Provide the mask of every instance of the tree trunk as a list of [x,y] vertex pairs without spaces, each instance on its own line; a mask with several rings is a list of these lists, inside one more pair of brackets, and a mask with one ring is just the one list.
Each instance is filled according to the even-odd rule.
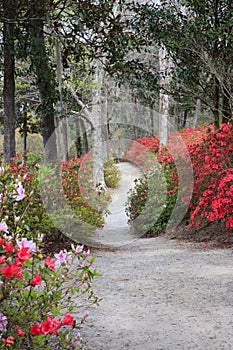
[[81,135],[80,118],[76,118],[78,119],[75,119],[75,123],[76,139],[75,143],[76,149],[76,153],[78,158],[81,157],[82,153],[82,148]]
[[172,64],[171,60],[168,56],[168,54],[165,46],[162,46],[159,51],[159,63],[160,81],[159,104],[160,126],[159,134],[160,140],[160,144],[162,145],[167,145],[168,135],[169,116],[170,98],[168,94],[168,91],[171,79],[171,72]]
[[160,144],[162,145],[166,145],[168,140],[168,128],[169,110],[169,99],[168,95],[161,92],[160,95],[159,105],[160,123],[160,128],[159,132]]
[[99,104],[95,104],[92,109],[93,121],[95,121],[94,126],[95,124],[94,129],[92,133],[93,155],[93,175],[94,185],[96,186],[100,186],[104,189],[106,188],[104,176],[104,171],[103,150],[102,134],[101,115],[101,105]]
[[26,164],[27,156],[27,111],[25,111],[23,117],[23,121],[22,138],[22,164],[24,165]]
[[197,98],[196,103],[194,115],[193,126],[193,128],[196,128],[198,123],[198,118],[200,117],[201,109],[201,102],[200,98]]
[[188,112],[186,109],[184,112],[182,124],[182,128],[185,128],[187,120]]
[[219,117],[219,107],[220,91],[219,82],[217,78],[215,78],[215,89],[214,96],[215,94],[214,107],[214,120],[215,128],[218,129],[219,127],[219,122],[220,124]]
[[67,119],[66,115],[62,115],[62,129],[63,145],[63,161],[67,161],[68,157],[69,149],[68,140],[67,123]]
[[5,19],[3,30],[4,56],[4,84],[3,89],[4,111],[4,162],[10,162],[10,158],[15,157],[15,124],[16,126],[15,117],[15,64],[14,41],[14,23],[10,20],[15,18],[15,11],[16,1],[8,0],[3,2],[4,19]]
[[83,142],[83,149],[84,153],[88,153],[89,149],[89,145],[87,133],[85,125],[83,120],[81,118],[80,121],[80,125],[81,131]]
[[229,96],[229,93],[227,89],[225,88],[223,88],[222,108],[222,121],[223,123],[227,123],[231,121],[232,116],[231,111],[231,96]]
[[101,102],[103,81],[103,69],[100,63],[101,62],[97,62],[95,66],[95,75],[94,84],[97,86],[93,90],[93,105],[91,113],[91,117],[93,126],[94,126],[92,134],[93,158],[93,174],[94,186],[101,186],[104,190],[106,187],[104,176],[104,161],[103,142],[102,133],[103,123],[102,114],[103,110]]
[[41,128],[46,159],[49,161],[57,158],[56,136],[55,129],[55,119],[54,103],[56,102],[55,85],[55,79],[54,74],[50,66],[45,44],[44,35],[43,28],[44,30],[44,24],[43,19],[40,18],[36,10],[35,11],[35,19],[31,20],[29,24],[29,30],[31,38],[31,48],[32,62],[35,73],[37,77],[37,82],[39,90],[41,101]]
[[[58,83],[59,101],[59,114],[61,118],[62,134],[62,145],[63,143],[62,152],[62,157],[63,161],[67,161],[68,157],[69,149],[68,141],[67,124],[67,111],[63,101],[62,84],[63,78],[62,80],[63,72],[62,58],[61,56],[60,43],[57,37],[56,39],[56,74]],[[59,135],[60,137],[60,132]]]

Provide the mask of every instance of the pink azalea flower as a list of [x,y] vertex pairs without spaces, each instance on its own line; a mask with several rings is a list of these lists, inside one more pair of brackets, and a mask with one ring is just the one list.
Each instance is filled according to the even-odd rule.
[[0,231],[2,231],[6,233],[8,233],[8,227],[6,223],[5,222],[1,222],[0,225]]
[[74,318],[68,313],[66,313],[63,319],[62,323],[65,325],[73,325],[74,323]]
[[82,245],[77,245],[75,248],[74,244],[71,244],[71,246],[72,250],[78,253],[81,253],[83,250],[84,246]]
[[29,252],[35,252],[36,250],[36,244],[31,240],[27,240],[27,238],[23,238],[20,242],[20,240],[16,240],[17,244],[20,249],[23,247],[25,248],[29,248]]
[[8,346],[9,345],[10,346],[14,344],[14,338],[15,337],[11,336],[5,339],[3,339],[3,343],[7,345]]
[[58,254],[54,254],[54,255],[56,259],[59,263],[63,263],[64,261],[64,264],[67,260],[67,251],[65,250],[61,250]]
[[83,252],[83,254],[85,257],[89,256],[90,252],[89,248],[88,250]]
[[90,314],[89,311],[86,311],[84,315],[85,320],[87,317],[89,317]]
[[18,182],[15,186],[15,187],[17,194],[15,198],[16,201],[19,201],[25,198],[26,197],[25,190],[23,187],[21,182]]
[[4,314],[0,312],[0,331],[6,330],[5,329],[5,328],[7,324],[8,323],[7,318]]
[[80,267],[83,267],[81,268],[85,267],[85,260],[82,260],[80,263]]
[[41,242],[43,241],[44,235],[42,234],[38,234],[38,241]]

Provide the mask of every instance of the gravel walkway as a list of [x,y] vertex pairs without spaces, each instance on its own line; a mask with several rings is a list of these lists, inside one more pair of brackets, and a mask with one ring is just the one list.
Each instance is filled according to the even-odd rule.
[[[90,315],[81,333],[88,342],[87,350],[118,350],[122,349],[139,350],[222,350],[233,349],[233,254],[231,250],[210,250],[202,248],[197,244],[180,242],[175,240],[168,240],[162,237],[146,239],[133,239],[129,230],[123,226],[118,231],[124,230],[128,242],[122,243],[122,236],[119,242],[115,241],[116,251],[96,251],[96,269],[103,274],[94,281],[93,286],[98,296],[103,298],[99,306],[93,306],[90,310]],[[102,236],[102,242],[105,243],[106,231]],[[101,241],[101,235],[99,231],[97,240]]]

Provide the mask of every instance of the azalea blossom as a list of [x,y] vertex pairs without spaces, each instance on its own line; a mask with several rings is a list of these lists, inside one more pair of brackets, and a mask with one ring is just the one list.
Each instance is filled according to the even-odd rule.
[[68,313],[66,313],[63,319],[62,323],[65,325],[73,325],[74,323],[74,318]]
[[78,253],[84,252],[83,251],[84,246],[82,245],[77,245],[75,248],[74,244],[71,244],[71,246],[72,250]]
[[5,328],[8,323],[7,318],[4,314],[0,312],[0,331],[6,330],[5,329]]
[[38,234],[38,241],[41,242],[43,241],[44,235],[42,234]]
[[51,269],[53,270],[55,267],[55,261],[49,257],[45,258],[47,259],[44,259],[45,264]]
[[40,328],[42,333],[45,334],[51,333],[56,334],[57,330],[61,327],[61,323],[60,320],[53,319],[51,316],[47,316],[49,317],[44,321],[41,323]]
[[36,243],[33,242],[33,240],[29,240],[26,238],[21,239],[23,240],[16,240],[17,244],[20,249],[25,248],[29,248],[28,252],[35,252],[37,248],[36,247]]
[[19,261],[23,262],[29,259],[30,258],[29,249],[28,247],[21,246],[23,247],[17,252],[17,256],[19,259]]
[[0,269],[0,271],[5,278],[9,278],[9,279],[14,277],[14,275],[15,275],[20,271],[19,267],[15,264],[11,264],[7,265],[3,268]]
[[19,201],[25,198],[26,197],[25,190],[21,182],[19,182],[15,185],[15,189],[17,193],[15,197],[15,200],[18,201]]
[[0,225],[0,231],[2,231],[6,233],[10,233],[8,231],[8,227],[6,223],[5,222],[1,222]]
[[89,317],[90,314],[89,311],[86,311],[84,315],[85,320],[87,317]]
[[24,335],[25,333],[22,329],[21,330],[19,326],[17,326],[16,329],[16,334],[19,335]]
[[61,250],[58,254],[54,254],[55,257],[59,263],[63,263],[67,262],[67,251],[65,250]]
[[41,276],[39,274],[35,274],[33,278],[34,279],[30,281],[30,284],[33,285],[37,285],[41,284],[42,280]]
[[37,324],[33,324],[30,330],[30,334],[35,335],[41,335],[42,332],[40,326]]
[[3,343],[7,345],[13,345],[14,343],[14,337],[12,336],[9,337],[3,340]]
[[89,256],[90,252],[89,248],[88,250],[83,252],[83,254],[85,257]]

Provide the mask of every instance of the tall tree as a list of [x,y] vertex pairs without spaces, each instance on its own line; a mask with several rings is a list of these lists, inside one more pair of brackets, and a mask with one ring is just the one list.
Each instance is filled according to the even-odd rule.
[[41,113],[41,127],[46,158],[49,160],[53,160],[57,158],[56,134],[55,131],[55,113],[54,106],[57,100],[56,91],[55,75],[50,65],[49,58],[46,48],[44,32],[45,30],[45,22],[49,8],[52,4],[51,1],[45,0],[41,1],[35,1],[31,4],[30,11],[30,18],[28,24],[28,30],[30,38],[31,58],[33,68],[37,78],[37,82],[41,100],[40,115]]
[[3,16],[4,20],[3,29],[4,59],[4,84],[3,89],[4,111],[4,161],[9,162],[11,157],[15,156],[15,127],[16,123],[15,118],[15,57],[14,42],[15,36],[14,34],[15,30],[15,26],[14,24],[16,16],[17,1],[13,0],[4,0],[3,3]]
[[170,102],[171,98],[170,93],[171,73],[172,65],[172,61],[167,51],[166,47],[162,45],[159,51],[159,65],[160,79],[159,106],[160,128],[159,132],[160,142],[161,145],[166,145],[168,140],[168,134],[170,111],[169,112],[170,106]]
[[233,10],[232,1],[226,0],[186,0],[181,2],[174,0],[166,1],[155,3],[149,2],[143,5],[139,5],[136,11],[134,25],[139,34],[147,41],[147,45],[164,45],[172,57],[175,64],[173,75],[173,97],[187,99],[192,102],[194,109],[198,97],[201,101],[202,105],[210,108],[215,118],[215,124],[218,125],[220,121],[228,121],[232,120],[233,69],[232,68],[233,44]]

